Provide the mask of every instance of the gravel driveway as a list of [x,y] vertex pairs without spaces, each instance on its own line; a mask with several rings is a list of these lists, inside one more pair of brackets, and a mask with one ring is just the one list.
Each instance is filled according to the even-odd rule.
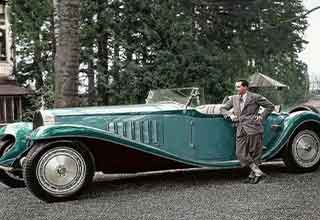
[[51,219],[64,220],[117,219],[121,220],[128,219],[132,220],[137,219],[202,219],[206,220],[243,219],[258,219],[265,220],[269,219],[320,220],[320,169],[312,173],[298,174],[289,174],[281,163],[264,165],[263,169],[270,175],[269,179],[256,185],[244,184],[242,182],[246,175],[246,170],[240,169],[217,171],[202,169],[197,169],[139,174],[135,175],[96,175],[95,181],[89,189],[80,196],[77,200],[66,202],[48,204],[38,200],[24,188],[12,189],[0,186],[0,220],[23,219]]

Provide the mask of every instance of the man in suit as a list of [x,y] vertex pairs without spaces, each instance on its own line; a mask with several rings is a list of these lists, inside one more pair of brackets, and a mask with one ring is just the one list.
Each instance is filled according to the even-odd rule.
[[[251,171],[245,182],[255,184],[257,183],[266,176],[259,167],[261,163],[262,150],[263,146],[262,140],[263,132],[263,128],[262,123],[274,109],[274,105],[264,97],[258,94],[250,92],[248,90],[249,83],[245,80],[238,80],[235,85],[237,95],[230,96],[228,100],[224,104],[221,109],[223,115],[231,119],[235,123],[237,128],[236,133],[236,155],[239,160],[242,167],[250,167]],[[260,106],[265,108],[261,114],[258,113]],[[231,108],[233,108],[233,112],[228,112]]]

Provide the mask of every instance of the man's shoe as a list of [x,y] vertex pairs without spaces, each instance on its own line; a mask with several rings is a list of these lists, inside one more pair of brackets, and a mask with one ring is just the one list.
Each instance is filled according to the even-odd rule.
[[255,178],[255,174],[252,170],[249,175],[243,182],[246,184],[251,184],[253,180],[254,176]]
[[245,184],[251,184],[253,180],[254,177],[247,177],[244,181]]
[[249,183],[253,184],[256,184],[263,180],[267,178],[267,176],[268,175],[264,174],[259,176],[253,176],[255,177],[251,179],[253,180]]

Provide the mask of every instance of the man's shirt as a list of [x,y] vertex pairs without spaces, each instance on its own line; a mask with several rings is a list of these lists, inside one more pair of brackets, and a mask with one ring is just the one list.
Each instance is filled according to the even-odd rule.
[[242,111],[244,107],[244,104],[246,100],[247,96],[247,91],[246,93],[241,96],[240,94],[240,110]]

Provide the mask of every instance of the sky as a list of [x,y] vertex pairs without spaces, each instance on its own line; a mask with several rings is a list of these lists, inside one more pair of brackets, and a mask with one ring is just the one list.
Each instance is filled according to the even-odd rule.
[[[309,43],[305,46],[305,50],[301,53],[301,58],[308,66],[308,72],[311,78],[315,78],[320,79],[320,27],[319,29],[320,21],[320,9],[315,11],[308,15],[308,18],[309,26],[305,33],[304,39],[308,41]],[[304,3],[307,9],[309,10],[315,7],[320,6],[320,0],[304,0]]]

